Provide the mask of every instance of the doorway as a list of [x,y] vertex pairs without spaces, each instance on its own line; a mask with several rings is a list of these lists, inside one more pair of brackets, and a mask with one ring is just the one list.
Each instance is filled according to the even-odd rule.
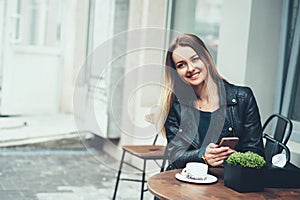
[[2,53],[0,58],[1,70],[1,97],[0,111],[1,115],[35,114],[54,113],[59,112],[59,90],[61,81],[62,55],[61,57],[62,45],[63,16],[65,13],[64,1],[56,0],[46,1],[48,0],[2,0],[0,13],[3,18],[1,26],[2,31],[1,38]]

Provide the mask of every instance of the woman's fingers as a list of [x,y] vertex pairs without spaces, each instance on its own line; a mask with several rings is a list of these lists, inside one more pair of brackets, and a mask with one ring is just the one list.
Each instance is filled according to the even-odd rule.
[[210,143],[208,146],[208,148],[213,148],[211,149],[216,148],[219,146],[213,143]]
[[204,155],[209,165],[210,164],[212,166],[217,166],[223,164],[224,160],[228,158],[228,156],[234,152],[236,151],[227,147],[218,147],[218,145],[211,143],[208,146]]
[[220,161],[216,161],[209,165],[214,166],[218,166],[223,164],[224,162],[224,160],[218,160]]
[[226,152],[231,148],[227,147],[218,147],[220,148],[215,148],[211,149],[210,153],[215,154],[219,154],[223,152]]
[[224,160],[227,159],[228,156],[221,156],[223,157],[218,157],[211,159],[208,161],[211,166],[218,166],[224,163]]
[[207,160],[211,160],[216,161],[227,159],[229,155],[210,155],[206,157]]

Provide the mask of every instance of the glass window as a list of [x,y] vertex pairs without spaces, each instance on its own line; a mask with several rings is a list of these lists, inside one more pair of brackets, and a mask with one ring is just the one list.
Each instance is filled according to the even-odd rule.
[[222,0],[199,0],[196,2],[195,21],[195,33],[203,39],[208,47],[212,55],[216,62],[217,55],[217,51],[219,43],[219,35],[221,16]]
[[61,37],[62,10],[63,1],[59,0],[17,0],[17,10],[14,16],[15,22],[15,27],[14,40],[16,44],[24,45],[43,46],[51,46],[55,47],[60,45]]
[[[298,0],[294,0],[290,2],[290,6],[289,13],[290,17],[288,29],[287,47],[291,47],[287,49],[286,56],[286,63],[290,63],[288,62],[294,63],[295,70],[294,71],[292,88],[291,97],[288,116],[294,121],[300,122],[300,104],[299,106],[300,98],[300,59],[299,46],[295,45],[295,47],[293,47],[293,42],[297,41],[296,37],[300,37],[294,34],[299,34],[299,28],[300,30],[299,23],[299,11],[300,1]],[[293,54],[292,55],[293,52],[298,52]]]
[[290,0],[287,9],[287,17],[286,21],[287,25],[286,36],[285,57],[284,57],[283,84],[282,103],[281,112],[293,121],[294,128],[291,137],[292,140],[300,142],[300,88],[300,50],[299,46],[300,36],[300,0]]
[[299,51],[298,53],[298,57],[296,65],[296,70],[293,83],[293,87],[291,95],[291,102],[289,112],[289,116],[292,120],[299,121],[300,123],[300,103],[299,105],[300,99],[300,60]]
[[211,53],[216,63],[216,61],[219,42],[219,33],[221,21],[221,13],[223,0],[197,0],[185,1],[177,0],[173,1],[172,10],[171,29],[184,33],[192,33],[200,37],[205,42]]

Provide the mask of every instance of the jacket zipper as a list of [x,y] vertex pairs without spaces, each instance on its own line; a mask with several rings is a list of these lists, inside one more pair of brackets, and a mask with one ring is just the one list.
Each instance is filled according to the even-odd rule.
[[234,124],[232,114],[233,116],[233,106],[231,106],[229,110],[230,119],[231,123],[233,136],[235,137]]

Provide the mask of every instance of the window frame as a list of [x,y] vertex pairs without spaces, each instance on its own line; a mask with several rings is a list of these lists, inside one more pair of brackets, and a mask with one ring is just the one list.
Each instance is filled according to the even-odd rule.
[[[292,98],[294,85],[297,84],[295,73],[297,72],[297,63],[299,59],[298,58],[300,55],[299,40],[300,42],[300,12],[299,10],[296,17],[297,19],[297,23],[295,26],[294,38],[293,40],[290,59],[289,63],[287,76],[286,78],[286,82],[284,86],[283,95],[283,99],[281,109],[281,113],[289,118],[290,118],[290,111],[293,99],[294,98]],[[300,142],[300,121],[292,120],[293,124],[293,131],[290,140],[298,142]],[[287,4],[284,8],[285,8],[285,12],[288,14],[288,8]],[[284,26],[286,31],[287,30],[288,26]],[[282,37],[282,40],[285,40],[286,37]],[[286,19],[288,15],[283,15]],[[285,65],[282,65],[282,69],[283,67]],[[299,63],[298,66],[299,68]]]

